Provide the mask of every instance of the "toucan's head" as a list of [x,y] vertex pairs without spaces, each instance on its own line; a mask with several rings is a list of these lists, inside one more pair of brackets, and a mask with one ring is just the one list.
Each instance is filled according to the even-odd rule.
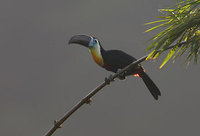
[[69,44],[76,43],[74,44],[79,44],[83,46],[88,47],[90,49],[95,48],[100,46],[99,42],[95,37],[83,35],[76,35],[70,38],[72,39],[69,40]]
[[98,65],[103,66],[104,66],[104,63],[103,58],[101,53],[102,52],[100,51],[104,49],[101,47],[99,42],[95,37],[83,35],[77,35],[73,36],[69,41],[69,44],[76,43],[74,44],[79,44],[88,48],[89,48],[90,51],[94,60]]

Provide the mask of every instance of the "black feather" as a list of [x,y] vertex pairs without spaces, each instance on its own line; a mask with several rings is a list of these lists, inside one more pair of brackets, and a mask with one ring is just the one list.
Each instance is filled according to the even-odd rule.
[[161,92],[160,91],[153,81],[151,79],[145,72],[139,72],[140,77],[142,78],[145,84],[154,98],[157,100],[158,100],[158,96],[161,96]]

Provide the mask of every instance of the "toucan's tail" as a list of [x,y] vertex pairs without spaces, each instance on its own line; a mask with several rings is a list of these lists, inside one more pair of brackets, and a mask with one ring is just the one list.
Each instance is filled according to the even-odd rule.
[[143,80],[145,84],[149,90],[150,92],[156,100],[158,100],[158,96],[161,96],[161,93],[157,86],[155,84],[150,78],[144,71],[143,71],[139,73],[139,75]]

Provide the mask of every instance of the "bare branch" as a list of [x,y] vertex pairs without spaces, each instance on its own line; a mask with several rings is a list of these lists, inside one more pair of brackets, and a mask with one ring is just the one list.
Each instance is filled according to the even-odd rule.
[[[107,77],[103,83],[102,83],[94,89],[80,101],[70,110],[59,120],[55,120],[54,123],[53,127],[43,136],[50,136],[59,128],[61,128],[63,123],[76,111],[84,104],[86,103],[87,104],[91,102],[91,97],[92,97],[97,93],[103,88],[107,85],[108,85],[112,82],[110,81],[114,81],[115,78],[118,77],[119,74],[121,74],[126,71],[132,68],[142,62],[146,60],[145,59],[149,56],[148,55],[144,56],[135,61],[123,69],[119,72],[114,74],[115,75],[111,75],[108,79]],[[178,46],[180,47],[186,43],[187,42],[181,42]],[[174,46],[171,46],[165,49],[166,50],[170,49],[176,46],[177,46],[177,45],[172,45]]]

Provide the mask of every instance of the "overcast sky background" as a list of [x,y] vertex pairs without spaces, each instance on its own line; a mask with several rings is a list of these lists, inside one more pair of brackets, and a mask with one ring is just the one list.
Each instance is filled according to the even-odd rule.
[[[58,119],[83,97],[104,80],[110,73],[102,69],[94,63],[87,49],[77,45],[69,46],[68,41],[70,37],[76,34],[86,34],[98,37],[105,49],[120,49],[138,58],[146,54],[144,50],[149,45],[141,46],[158,31],[150,33],[143,32],[151,26],[143,26],[147,22],[156,20],[155,16],[161,15],[156,10],[160,8],[166,8],[174,2],[170,0],[65,0],[0,0],[0,95],[0,135],[5,136],[40,136],[45,134],[53,124],[53,120]],[[178,136],[199,135],[200,109],[199,69],[200,65],[192,65],[187,68],[182,63],[184,59],[179,59],[175,63],[169,62],[161,71],[159,67],[167,53],[164,53],[159,59],[154,62],[150,61],[142,63],[148,73],[160,89],[162,93],[159,101],[155,101],[140,78],[130,77],[124,82],[118,80],[105,88],[93,98],[93,102],[91,106],[85,105],[80,109],[64,124],[62,129],[59,130],[53,135],[58,136],[70,135],[71,136],[128,136]]]

